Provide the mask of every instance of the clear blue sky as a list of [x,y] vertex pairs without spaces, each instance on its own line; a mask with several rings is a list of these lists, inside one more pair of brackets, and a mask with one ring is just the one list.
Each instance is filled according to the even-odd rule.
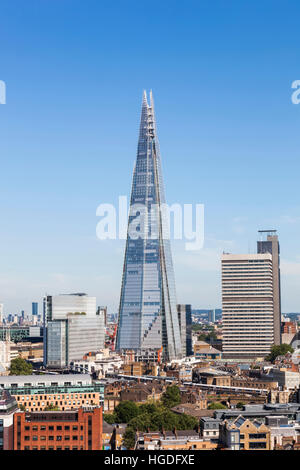
[[118,195],[129,194],[136,149],[142,90],[152,88],[155,100],[167,198],[168,202],[205,203],[205,248],[199,253],[186,253],[181,243],[172,244],[179,303],[192,303],[195,308],[220,306],[220,255],[222,251],[245,252],[254,251],[258,228],[277,228],[280,236],[282,260],[282,295],[283,311],[300,311],[300,246],[299,147],[300,125],[300,107],[291,103],[291,83],[300,77],[300,5],[298,1],[257,0],[253,1],[173,1],[26,0],[3,0],[1,4],[0,49],[0,78],[7,84],[7,105],[0,105],[0,148],[1,164],[0,301],[4,302],[6,312],[30,309],[31,301],[40,301],[45,293],[84,291],[96,296],[99,304],[108,304],[110,311],[115,311],[119,301],[124,243],[96,239],[96,207],[103,202],[117,203]]

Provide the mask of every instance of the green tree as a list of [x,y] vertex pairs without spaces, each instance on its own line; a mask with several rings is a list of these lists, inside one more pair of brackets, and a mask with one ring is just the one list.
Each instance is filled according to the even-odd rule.
[[155,403],[144,403],[146,404],[141,404],[139,407],[139,413],[141,414],[150,413],[150,414],[155,412],[159,410],[159,405],[158,405]]
[[179,430],[188,430],[195,429],[198,425],[198,419],[192,416],[186,414],[182,414],[178,416],[177,421],[176,428]]
[[131,420],[130,419],[129,425],[132,429],[146,432],[149,428],[150,430],[154,430],[152,424],[152,415],[148,413],[144,413],[139,415]]
[[151,429],[154,430],[171,430],[175,428],[178,423],[177,415],[169,410],[166,410],[162,412],[157,412],[152,415],[151,418]]
[[236,408],[240,408],[238,409],[244,408],[242,407],[246,404],[243,402],[239,402],[236,404]]
[[215,409],[226,409],[227,407],[221,403],[217,402],[213,402],[209,404],[207,408],[208,409],[214,410]]
[[11,362],[9,370],[10,370],[10,375],[31,375],[33,370],[32,365],[25,360],[20,357],[14,358]]
[[135,431],[131,426],[127,426],[127,427],[124,434],[123,441],[123,445],[124,445],[126,449],[133,449],[135,445]]
[[26,411],[26,408],[24,404],[19,404],[19,409],[22,411]]
[[171,385],[173,386],[167,386],[167,388],[165,392],[162,396],[162,404],[167,408],[171,408],[179,404],[180,404],[181,400],[179,387],[175,385]]
[[282,356],[289,352],[293,353],[295,351],[294,350],[291,345],[289,345],[284,343],[280,345],[273,345],[271,349],[270,353],[266,358],[267,361],[274,362],[278,356]]
[[45,407],[44,410],[45,411],[58,411],[61,409],[58,406],[54,405],[51,402],[51,404]]
[[105,414],[103,415],[103,419],[106,423],[111,424],[117,423],[116,422],[116,417],[114,413],[112,414]]
[[114,413],[116,417],[116,422],[119,423],[129,423],[129,421],[139,415],[139,408],[136,404],[136,403],[129,401],[124,401],[119,403],[116,408],[115,407]]

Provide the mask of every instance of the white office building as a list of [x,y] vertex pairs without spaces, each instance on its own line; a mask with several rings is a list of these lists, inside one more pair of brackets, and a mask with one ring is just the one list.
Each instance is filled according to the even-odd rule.
[[98,351],[104,347],[105,335],[105,318],[102,310],[96,310],[96,298],[81,294],[76,294],[53,296],[47,296],[44,300],[44,320],[45,336],[44,361],[46,366],[50,368],[59,368],[68,367],[71,361],[82,359],[84,355],[92,351]]

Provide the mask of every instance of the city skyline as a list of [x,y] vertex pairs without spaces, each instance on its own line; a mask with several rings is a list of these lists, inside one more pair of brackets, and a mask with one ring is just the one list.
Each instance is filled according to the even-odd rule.
[[[187,253],[180,241],[172,243],[178,302],[190,304],[195,308],[221,307],[221,255],[223,250],[235,253],[255,252],[257,229],[277,228],[281,243],[282,312],[299,311],[300,253],[297,239],[300,226],[299,203],[296,193],[299,166],[298,143],[300,107],[291,102],[292,84],[298,78],[297,21],[298,4],[292,1],[294,14],[278,7],[278,2],[248,5],[232,2],[233,8],[218,3],[218,9],[192,1],[189,8],[171,8],[170,3],[154,4],[157,14],[149,17],[147,7],[137,2],[125,7],[121,2],[103,6],[92,0],[90,12],[81,3],[62,1],[54,8],[46,3],[37,8],[30,0],[19,16],[11,2],[4,2],[2,11],[5,24],[0,33],[3,45],[1,80],[5,81],[7,94],[6,105],[0,105],[2,176],[0,211],[3,229],[0,234],[0,302],[4,304],[5,313],[23,310],[30,312],[32,301],[40,301],[46,293],[55,294],[82,291],[97,297],[98,304],[107,304],[110,312],[118,311],[120,279],[125,241],[98,241],[96,235],[96,207],[103,202],[115,202],[120,194],[130,195],[126,176],[132,172],[136,145],[139,99],[143,88],[153,88],[159,113],[159,123],[165,182],[168,188],[168,202],[205,203],[205,246],[199,253]],[[157,34],[150,39],[144,33],[145,17]],[[151,48],[150,67],[148,55],[142,52]],[[15,57],[14,50],[20,50],[19,59]],[[268,18],[267,36],[265,18]],[[169,28],[165,38],[166,24]]]

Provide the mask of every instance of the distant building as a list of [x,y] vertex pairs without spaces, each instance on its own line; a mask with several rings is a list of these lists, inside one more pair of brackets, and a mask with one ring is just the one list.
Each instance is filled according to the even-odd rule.
[[215,309],[211,310],[208,313],[208,322],[213,323],[216,321],[216,316]]
[[219,443],[203,438],[196,430],[178,430],[174,429],[174,431],[157,431],[144,433],[142,432],[137,433],[136,440],[136,450],[216,450]]
[[102,408],[97,408],[91,409],[85,408],[81,408],[76,411],[49,411],[26,413],[28,412],[16,412],[14,415],[14,450],[102,450]]
[[219,435],[219,426],[222,421],[218,419],[211,417],[202,417],[200,420],[200,431],[201,435],[203,438],[214,439],[218,439]]
[[226,448],[232,450],[270,450],[271,447],[270,442],[270,429],[264,424],[257,420],[250,421],[241,415],[232,422],[225,420],[220,426],[219,437],[221,445]]
[[17,403],[15,399],[10,395],[8,391],[4,390],[0,390],[0,450],[13,450],[13,418],[14,414],[18,409]]
[[33,316],[37,316],[38,314],[38,302],[32,302],[32,314]]
[[105,319],[103,310],[96,310],[96,298],[87,296],[86,294],[69,294],[71,295],[47,296],[44,300],[44,327],[45,333],[44,359],[45,363],[48,368],[59,368],[68,367],[70,362],[82,359],[84,355],[91,351],[96,351],[104,348],[105,334]]
[[222,352],[214,348],[210,345],[209,344],[202,341],[198,341],[194,343],[194,354],[197,359],[214,360],[223,358],[222,357]]
[[222,254],[222,292],[223,314],[223,357],[227,359],[233,358],[235,359],[264,358],[269,352],[274,340],[273,309],[273,278],[272,255],[267,253],[264,254],[246,254],[240,255]]
[[4,323],[3,322],[4,307],[3,303],[0,303],[0,324]]
[[191,305],[187,304],[178,304],[177,307],[178,316],[180,332],[181,333],[182,355],[184,357],[193,355],[192,338],[192,314]]
[[223,358],[228,359],[239,359],[262,358],[268,355],[272,344],[281,344],[281,329],[280,284],[279,249],[278,237],[273,233],[277,231],[259,231],[260,234],[267,233],[267,239],[256,242],[258,254],[243,254],[239,255],[227,254],[222,254],[222,293],[223,315]]
[[266,231],[268,230],[260,230],[259,233],[261,236],[266,235],[266,240],[261,240],[257,242],[257,253],[260,254],[270,253],[272,256],[272,274],[273,296],[273,318],[274,340],[274,344],[277,345],[281,344],[281,296],[280,273],[280,248],[277,233],[276,235],[276,230]]
[[15,399],[19,407],[24,408],[27,412],[36,411],[42,411],[47,407],[51,405],[57,407],[61,411],[77,409],[82,406],[86,406],[93,407],[102,406],[104,402],[104,385],[97,381],[93,381],[90,375],[84,374],[60,374],[54,375],[47,374],[43,375],[19,376],[12,376],[0,377],[0,391],[4,390],[10,393]]
[[277,382],[279,386],[288,389],[294,389],[299,387],[300,385],[300,374],[299,372],[281,368],[282,369],[273,368],[270,372],[269,374],[272,379]]

